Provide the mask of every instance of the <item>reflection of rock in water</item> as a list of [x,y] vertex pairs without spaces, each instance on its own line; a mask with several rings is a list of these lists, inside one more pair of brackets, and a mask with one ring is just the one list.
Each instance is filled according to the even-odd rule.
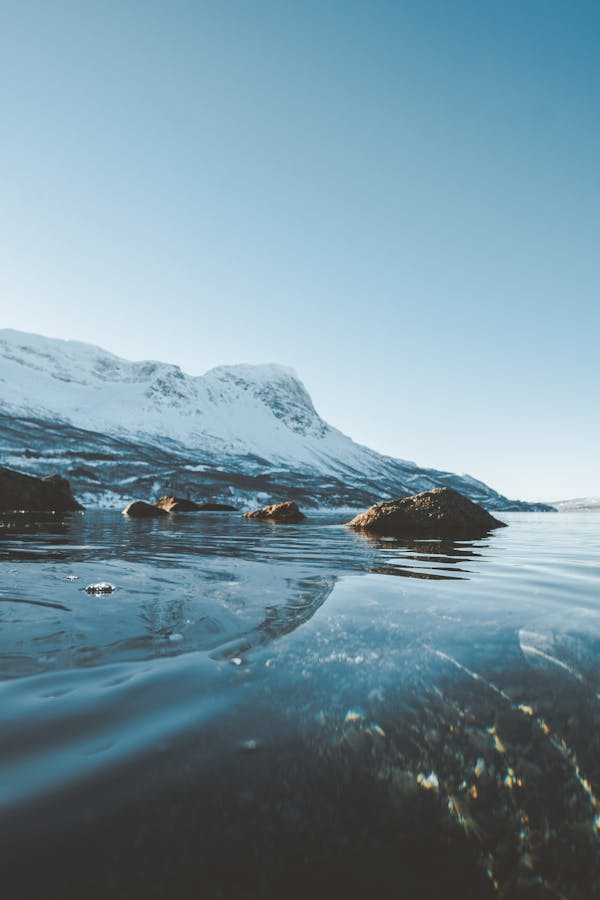
[[393,539],[359,531],[355,535],[364,545],[373,551],[374,559],[365,567],[368,572],[381,574],[433,580],[458,579],[468,579],[470,571],[467,567],[469,560],[480,560],[486,557],[481,551],[486,545],[479,542],[475,543],[459,542],[446,539],[434,540],[402,539]]

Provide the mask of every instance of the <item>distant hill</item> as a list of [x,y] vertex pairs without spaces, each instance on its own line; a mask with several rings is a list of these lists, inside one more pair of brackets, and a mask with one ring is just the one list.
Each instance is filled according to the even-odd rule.
[[578,498],[553,502],[552,506],[561,512],[574,511],[600,512],[600,497],[587,497],[583,498]]

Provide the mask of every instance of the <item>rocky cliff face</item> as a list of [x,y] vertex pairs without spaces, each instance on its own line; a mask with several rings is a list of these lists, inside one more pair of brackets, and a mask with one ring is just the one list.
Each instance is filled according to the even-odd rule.
[[511,501],[472,477],[420,468],[412,463],[385,456],[356,443],[320,418],[305,388],[291,369],[276,365],[218,367],[201,376],[189,376],[177,366],[159,362],[128,362],[95,346],[0,329],[0,464],[34,474],[60,473],[67,477],[85,505],[122,505],[123,500],[136,497],[155,499],[167,493],[228,502],[248,507],[291,498],[307,506],[360,506],[442,486],[452,487],[491,509],[543,508]]

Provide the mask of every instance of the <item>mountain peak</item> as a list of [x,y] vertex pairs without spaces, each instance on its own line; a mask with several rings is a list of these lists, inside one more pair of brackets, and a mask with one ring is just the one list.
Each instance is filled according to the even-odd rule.
[[208,376],[240,378],[247,382],[266,383],[284,380],[300,381],[300,379],[293,368],[277,363],[267,363],[263,364],[243,364],[221,365],[210,369],[204,374]]
[[[160,481],[171,480],[182,465],[188,474],[199,471],[205,485],[211,471],[219,484],[227,471],[229,483],[250,484],[258,478],[265,487],[272,474],[279,482],[296,483],[296,495],[311,502],[349,505],[353,499],[362,503],[448,486],[493,509],[519,508],[486,485],[470,477],[420,468],[414,464],[382,455],[356,443],[320,418],[304,385],[292,369],[278,364],[217,366],[200,376],[191,376],[174,364],[152,361],[130,362],[91,344],[56,339],[9,330],[0,330],[0,462],[26,471],[43,472],[51,455],[53,468],[70,477],[85,479],[85,491],[111,490],[116,496],[125,484],[147,484],[146,492],[161,489]],[[123,460],[126,446],[129,461]]]
[[[319,417],[304,386],[292,369],[279,364],[219,366],[200,376],[188,375],[178,365],[147,360],[134,362],[123,359],[94,345],[8,330],[0,330],[0,408],[68,422],[77,426],[111,433],[154,434],[191,446],[217,445],[268,457],[306,456],[306,447],[286,445],[281,428],[301,437],[322,438],[330,429]],[[12,388],[1,390],[2,382]]]
[[249,395],[260,402],[278,421],[297,434],[319,438],[326,434],[328,427],[320,418],[314,407],[311,397],[293,369],[277,364],[251,365],[242,364],[230,366],[222,366],[211,369],[204,377],[209,383],[214,382],[224,386],[231,396],[240,399]]

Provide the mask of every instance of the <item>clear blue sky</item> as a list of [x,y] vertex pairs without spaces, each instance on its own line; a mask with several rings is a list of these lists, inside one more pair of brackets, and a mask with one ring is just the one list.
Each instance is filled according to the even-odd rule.
[[93,342],[130,358],[159,358],[177,363],[194,374],[221,363],[277,361],[295,367],[323,416],[358,440],[390,454],[480,477],[511,496],[548,499],[600,493],[600,252],[600,3],[543,0],[262,2],[0,1],[0,203],[0,283],[3,326]]

